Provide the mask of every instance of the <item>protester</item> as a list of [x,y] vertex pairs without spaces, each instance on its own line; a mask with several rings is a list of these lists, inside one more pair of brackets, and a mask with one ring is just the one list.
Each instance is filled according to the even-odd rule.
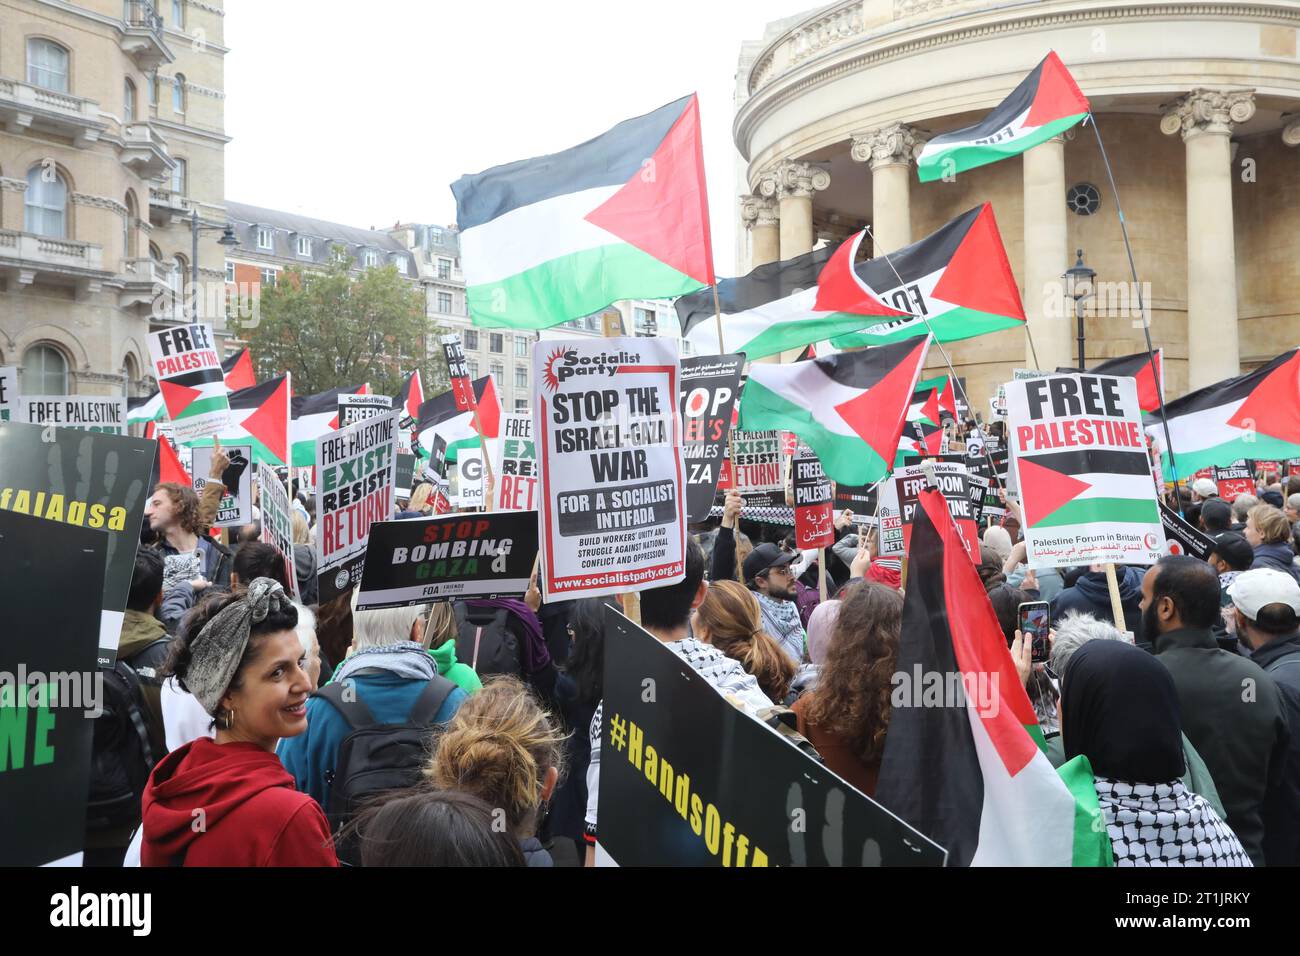
[[307,519],[304,514],[294,511],[292,515],[292,532],[294,567],[298,583],[299,595],[304,604],[315,605],[319,599],[319,587],[315,549]]
[[1254,550],[1254,558],[1250,568],[1270,568],[1284,572],[1300,580],[1300,571],[1294,563],[1295,554],[1290,545],[1292,529],[1282,512],[1270,505],[1260,504],[1254,506],[1247,512],[1244,535]]
[[739,530],[738,523],[743,506],[743,497],[734,489],[729,489],[725,495],[721,523],[717,531],[709,558],[709,581],[739,580],[741,564],[753,547],[751,542],[745,555],[739,555],[739,540],[742,534]]
[[1285,500],[1285,506],[1284,513],[1288,521],[1294,525],[1300,521],[1300,494],[1291,494]]
[[498,828],[495,808],[467,792],[444,792],[420,788],[395,793],[388,799],[369,808],[358,817],[355,827],[361,849],[361,864],[365,867],[523,867],[525,862],[519,843],[510,833]]
[[479,676],[469,665],[458,661],[456,651],[457,624],[454,612],[449,602],[441,601],[427,607],[425,631],[421,641],[436,664],[440,675],[449,679],[468,694],[476,693],[483,686]]
[[1239,575],[1249,569],[1254,559],[1254,551],[1246,538],[1237,532],[1225,531],[1215,536],[1214,549],[1208,557],[1208,562],[1218,575],[1220,592],[1220,607],[1223,611],[1223,617],[1215,623],[1213,628],[1216,638],[1225,650],[1235,650],[1235,630],[1229,630],[1229,609],[1232,603],[1227,590]]
[[434,754],[424,772],[425,779],[438,789],[465,791],[504,811],[506,825],[518,841],[529,867],[552,867],[552,859],[537,837],[544,811],[564,771],[564,734],[557,730],[523,683],[511,677],[495,677],[463,705],[436,738]]
[[230,590],[236,590],[244,584],[260,577],[270,578],[280,583],[287,593],[291,591],[290,583],[287,579],[284,557],[274,545],[252,540],[239,545],[234,554],[230,579]]
[[310,679],[313,692],[318,687],[322,664],[319,645],[316,635],[316,614],[310,607],[295,604],[298,620],[295,629],[304,652],[304,669]]
[[1201,506],[1199,514],[1199,525],[1208,534],[1212,536],[1231,530],[1232,521],[1232,506],[1220,499],[1215,498],[1207,501]]
[[1240,494],[1232,501],[1231,506],[1233,517],[1233,524],[1230,530],[1244,532],[1250,510],[1259,504],[1258,498],[1251,494]]
[[985,529],[982,539],[983,545],[996,555],[999,565],[1006,563],[1012,552],[1013,548],[1010,536],[1006,529],[996,525],[991,525]]
[[297,614],[279,583],[259,578],[238,594],[214,595],[186,618],[167,667],[217,721],[216,740],[200,738],[173,751],[155,768],[144,794],[142,860],[144,866],[337,866],[326,820],[315,800],[294,790],[292,779],[274,753],[281,738],[294,739],[307,729],[307,703],[311,683],[303,669],[302,646],[294,630]]
[[794,580],[789,568],[793,556],[767,542],[756,547],[743,563],[744,584],[758,597],[764,629],[772,636],[785,654],[796,664],[804,660],[805,632],[795,600]]
[[[591,747],[587,732],[603,695],[605,620],[605,603],[602,599],[591,598],[573,602],[566,630],[572,645],[556,685],[556,694],[564,727],[568,733],[565,742],[565,763],[569,770],[561,781],[552,800],[550,822],[553,836],[557,842],[566,839],[571,841],[577,858],[581,860],[585,845],[585,815],[587,803],[587,772],[591,756]],[[558,847],[552,854],[558,857],[568,857],[569,847]]]
[[452,605],[457,627],[455,656],[470,666],[480,677],[499,674],[522,678],[549,706],[555,703],[555,686],[558,672],[546,641],[538,611],[542,603],[534,572],[524,599],[504,598],[457,601]]
[[1251,866],[1251,861],[1238,837],[1203,797],[1187,789],[1181,778],[1185,770],[1179,712],[1179,696],[1169,672],[1145,652],[1119,641],[1098,640],[1086,643],[1072,654],[1062,679],[1062,737],[1067,759],[1085,755],[1093,772],[1095,789],[1109,835],[1115,866]]
[[691,631],[699,641],[711,645],[742,665],[746,672],[754,676],[764,694],[774,702],[785,702],[797,667],[763,628],[758,600],[753,593],[734,581],[719,581],[709,586],[705,599],[695,611],[691,621]]
[[1256,663],[1218,648],[1211,629],[1219,616],[1217,575],[1207,563],[1188,556],[1167,556],[1149,570],[1142,581],[1142,628],[1160,663],[1168,668],[1177,691],[1182,729],[1206,763],[1227,812],[1227,820],[1255,864],[1263,865],[1263,807],[1270,786],[1281,769],[1288,737],[1287,716],[1275,683]]
[[[1027,562],[1027,543],[1022,540],[1013,546],[1001,569],[1009,586],[1026,590],[1037,590],[1039,600],[1053,602],[1064,588],[1064,582],[1059,570],[1053,567],[1030,569]],[[1027,577],[1032,584],[1025,584]]]
[[809,662],[800,665],[791,684],[790,696],[797,700],[816,686],[820,668],[823,664],[838,617],[842,598],[847,597],[852,589],[860,584],[860,580],[851,582],[838,592],[836,598],[820,603],[810,617],[807,634]]
[[1218,496],[1218,491],[1217,484],[1210,478],[1203,477],[1194,480],[1191,485],[1192,495],[1192,503],[1202,502]]
[[1141,641],[1141,618],[1142,572],[1134,567],[1118,565],[1115,568],[1124,620],[1115,623],[1105,564],[1093,564],[1071,585],[1060,591],[1051,605],[1051,616],[1055,621],[1071,611],[1089,614],[1097,619],[1111,622],[1135,635]]
[[175,483],[159,483],[146,504],[144,518],[159,538],[157,547],[164,557],[164,600],[160,618],[169,632],[173,632],[185,611],[194,606],[198,594],[208,587],[228,588],[233,558],[228,549],[202,534],[199,517],[199,500],[191,488]]

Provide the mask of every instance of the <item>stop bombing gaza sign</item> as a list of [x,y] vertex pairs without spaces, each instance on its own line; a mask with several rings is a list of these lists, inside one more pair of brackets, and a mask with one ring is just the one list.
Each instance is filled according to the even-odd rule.
[[1139,565],[1153,565],[1165,552],[1165,537],[1148,460],[1135,379],[1073,373],[1007,383],[1008,429],[1024,517],[1023,528],[1032,565],[1062,567],[1108,562]]

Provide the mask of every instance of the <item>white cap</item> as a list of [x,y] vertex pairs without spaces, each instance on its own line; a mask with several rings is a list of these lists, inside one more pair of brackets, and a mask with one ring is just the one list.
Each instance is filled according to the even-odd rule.
[[1291,574],[1275,569],[1259,568],[1240,573],[1228,588],[1228,593],[1237,609],[1252,621],[1256,620],[1261,609],[1272,604],[1284,604],[1290,606],[1296,614],[1300,616],[1300,586]]
[[1192,485],[1192,490],[1198,495],[1203,498],[1208,498],[1217,495],[1218,491],[1216,483],[1212,479],[1203,477],[1195,480]]

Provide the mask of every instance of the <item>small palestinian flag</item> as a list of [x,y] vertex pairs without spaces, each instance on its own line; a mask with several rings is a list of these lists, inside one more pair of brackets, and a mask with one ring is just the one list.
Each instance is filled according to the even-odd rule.
[[914,392],[900,440],[893,468],[898,469],[904,465],[903,457],[915,455],[939,455],[942,449],[943,429],[940,419],[939,391],[934,384],[921,383]]
[[1150,463],[1145,450],[1124,451],[1095,448],[1079,448],[1065,451],[1015,456],[1024,517],[1027,527],[1042,529],[1099,522],[1107,523],[1159,524],[1159,516]]
[[1159,348],[1154,351],[1156,363],[1156,371],[1152,370],[1150,355],[1146,352],[1110,359],[1089,369],[1090,373],[1136,378],[1140,409],[1146,413],[1158,412],[1160,406],[1164,380],[1163,349]]
[[1089,103],[1055,52],[1050,52],[1006,99],[976,125],[936,136],[927,143],[918,159],[918,177],[923,182],[942,179],[1019,154],[1056,136],[1080,122],[1090,111]]
[[825,474],[837,482],[849,485],[871,484],[891,473],[903,425],[931,341],[927,338],[785,365],[751,364],[740,413],[740,428],[745,431],[786,430],[794,432],[821,460]]
[[591,314],[620,299],[669,297],[691,292],[714,282],[698,101],[694,94],[621,124],[582,145],[549,156],[520,161],[461,178],[451,188],[455,196],[469,312],[477,326],[539,329]]
[[1022,327],[1026,321],[1019,288],[1008,261],[991,205],[986,203],[956,217],[929,236],[898,251],[856,265],[856,275],[877,299],[902,312],[912,313],[909,317],[875,322],[860,331],[831,339],[836,348],[879,345],[933,332],[938,342],[956,341],[1004,329]]
[[[225,386],[230,391],[235,391],[243,388],[252,387],[255,383],[249,350],[243,349],[220,363],[225,377]],[[128,424],[142,424],[152,421],[164,421],[167,416],[161,393],[156,391],[148,397],[128,398]]]
[[919,382],[917,388],[918,394],[932,388],[936,391],[939,417],[937,421],[941,424],[945,424],[956,419],[956,405],[955,394],[951,377],[948,374]]
[[[1300,350],[1292,349],[1253,372],[1208,386],[1164,405],[1179,474],[1187,475],[1209,466],[1225,466],[1242,459],[1284,460],[1300,456]],[[1164,455],[1163,466],[1167,474],[1171,467],[1159,414],[1148,418],[1147,432]]]
[[[255,461],[275,465],[287,465],[289,456],[290,405],[291,384],[289,375],[284,375],[230,394],[231,424],[217,436],[224,445],[251,444]],[[191,447],[212,445],[212,438],[206,438],[189,443]]]
[[[445,444],[446,461],[457,461],[459,448],[479,447],[481,438],[475,427],[474,412],[463,399],[459,403],[455,390],[447,390],[422,404],[417,420],[415,439],[428,455],[434,455],[440,441]],[[473,381],[479,420],[483,428],[483,437],[496,438],[499,431],[500,406],[492,376],[484,376]]]
[[763,264],[742,277],[718,281],[718,298],[726,350],[719,347],[712,289],[677,298],[676,306],[684,340],[691,342],[696,354],[706,355],[742,352],[751,360],[802,347],[863,328],[882,317],[896,317],[906,314],[876,302],[874,312],[862,303],[869,297],[865,292],[852,295],[850,300],[860,308],[859,312],[835,311],[818,307],[819,279],[836,256],[846,257],[843,246],[838,249],[823,248],[788,260]]
[[340,395],[362,395],[371,394],[367,384],[354,386],[340,387],[312,395],[292,397],[292,418],[290,428],[293,462],[294,467],[309,467],[315,465],[316,441],[321,436],[338,429],[338,400]]
[[1110,866],[1113,860],[1109,838],[1101,819],[1093,776],[1085,758],[1077,758],[1058,773],[1047,759],[1042,733],[981,580],[966,551],[941,492],[922,491],[912,525],[900,644],[894,672],[893,705],[874,799],[947,850],[949,866]]
[[406,378],[400,391],[394,398],[394,408],[399,408],[403,410],[403,419],[408,418],[413,420],[418,417],[419,407],[425,402],[420,371],[416,369]]
[[222,362],[226,385],[231,392],[254,386],[256,382],[250,351],[246,347]]

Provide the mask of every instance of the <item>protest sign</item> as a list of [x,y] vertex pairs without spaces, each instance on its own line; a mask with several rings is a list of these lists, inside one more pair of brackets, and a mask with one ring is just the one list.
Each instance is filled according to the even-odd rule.
[[219,353],[215,345],[211,325],[189,324],[164,329],[148,334],[148,340],[153,369],[169,419],[174,423],[176,440],[182,443],[217,434],[229,426],[231,418],[227,387]]
[[1255,494],[1256,490],[1253,468],[1248,463],[1244,465],[1235,465],[1224,467],[1215,467],[1213,479],[1217,487],[1219,497],[1224,501],[1230,503],[1243,494]]
[[[226,490],[219,504],[213,527],[239,527],[250,523],[253,519],[252,482],[252,470],[253,449],[251,445],[222,445],[222,451],[229,457],[229,465],[223,470],[221,481]],[[213,449],[210,445],[192,448],[192,463],[190,472],[196,494],[201,494],[209,480]]]
[[145,506],[152,489],[149,482],[158,446],[154,440],[55,428],[50,435],[41,426],[12,422],[0,426],[0,508],[107,532],[107,570],[100,584],[102,592],[99,666],[112,666],[115,659]]
[[532,429],[533,422],[531,413],[502,413],[498,455],[495,469],[495,500],[491,507],[498,511],[537,510],[537,458]]
[[882,481],[878,487],[879,501],[878,515],[876,519],[879,533],[879,547],[878,556],[887,558],[902,557],[905,553],[904,531],[896,485],[892,475]]
[[[735,706],[663,644],[611,608],[606,608],[604,698],[601,722],[598,859],[624,866],[940,866],[946,852],[782,737]],[[791,827],[791,808],[796,808],[802,825]]]
[[991,483],[988,477],[978,474],[973,474],[968,471],[967,475],[968,491],[972,506],[972,517],[978,530],[984,515],[984,507],[988,499]]
[[457,489],[453,499],[455,505],[463,509],[479,509],[483,507],[484,499],[484,482],[483,451],[481,447],[467,448],[460,449],[457,465]]
[[1037,567],[1083,565],[1094,563],[1154,564],[1164,553],[1165,541],[1152,479],[1135,379],[1087,374],[1051,376],[1008,383],[1009,430],[1030,561]]
[[1262,460],[1256,462],[1256,468],[1267,485],[1279,481],[1281,471],[1281,462],[1273,460]]
[[527,591],[538,548],[538,521],[535,513],[520,511],[449,515],[375,523],[371,529],[357,601],[359,610],[422,604],[438,600],[489,599],[523,596]]
[[834,489],[833,510],[837,513],[847,509],[853,512],[856,520],[873,519],[877,508],[877,485],[848,486],[836,483]]
[[681,358],[681,377],[680,406],[687,485],[686,500],[688,520],[694,522],[707,520],[718,487],[732,422],[732,414],[739,391],[744,356],[740,354]]
[[1300,458],[1293,458],[1287,460],[1285,463],[1285,472],[1287,477],[1294,475],[1300,475]]
[[51,426],[118,435],[126,435],[127,419],[127,403],[125,397],[67,396],[24,396],[18,397],[18,411],[15,420],[32,424]]
[[387,396],[367,394],[340,393],[337,397],[338,427],[342,429],[361,421],[384,416],[393,411],[392,399]]
[[96,657],[109,537],[92,529],[0,509],[0,604],[4,610],[4,640],[0,642],[0,808],[0,866],[34,866],[52,863],[78,865],[85,844],[87,800],[95,711],[104,705],[102,676],[97,673]]
[[316,461],[319,474],[316,492],[317,534],[317,555],[320,603],[324,603],[345,593],[360,581],[368,533],[373,522],[389,520],[394,515],[397,423],[400,411],[391,411],[384,417],[360,422],[345,429],[323,435],[316,439]]
[[824,474],[821,463],[811,449],[798,447],[793,462],[793,491],[795,499],[794,515],[797,548],[801,550],[829,547],[835,543],[834,518],[831,481]]
[[474,409],[476,405],[476,396],[463,351],[459,334],[453,333],[439,337],[448,367],[450,386],[455,398],[456,407],[463,409]]
[[792,457],[795,453],[798,442],[798,437],[792,432],[784,431],[780,431],[781,447],[781,454],[783,458]]
[[293,547],[292,510],[285,487],[271,467],[260,462],[257,467],[261,522],[260,540],[277,548],[283,559],[286,579],[290,584],[291,595],[295,601],[300,600]]
[[18,396],[18,385],[17,368],[12,366],[0,366],[0,422],[16,419]]
[[417,467],[417,459],[415,455],[398,451],[396,458],[395,494],[398,499],[409,499],[414,484]]
[[540,538],[544,546],[543,579],[545,596],[576,599],[664,586],[683,580],[685,538],[684,469],[676,427],[679,392],[679,367],[676,342],[647,338],[618,337],[605,339],[563,341],[533,350],[535,426],[540,466]]
[[925,464],[910,464],[895,470],[893,479],[900,512],[905,550],[910,548],[911,530],[921,492],[930,487],[931,475],[939,490],[943,495],[967,551],[975,563],[979,564],[979,540],[970,493],[969,480],[964,464],[951,461],[929,461]]
[[1215,546],[1215,541],[1183,519],[1179,514],[1161,503],[1159,507],[1166,538],[1165,554],[1178,555],[1188,555],[1207,561]]
[[732,463],[732,485],[741,493],[748,507],[780,507],[786,505],[781,453],[782,445],[781,433],[775,430],[751,432],[736,430],[731,446],[735,459]]

